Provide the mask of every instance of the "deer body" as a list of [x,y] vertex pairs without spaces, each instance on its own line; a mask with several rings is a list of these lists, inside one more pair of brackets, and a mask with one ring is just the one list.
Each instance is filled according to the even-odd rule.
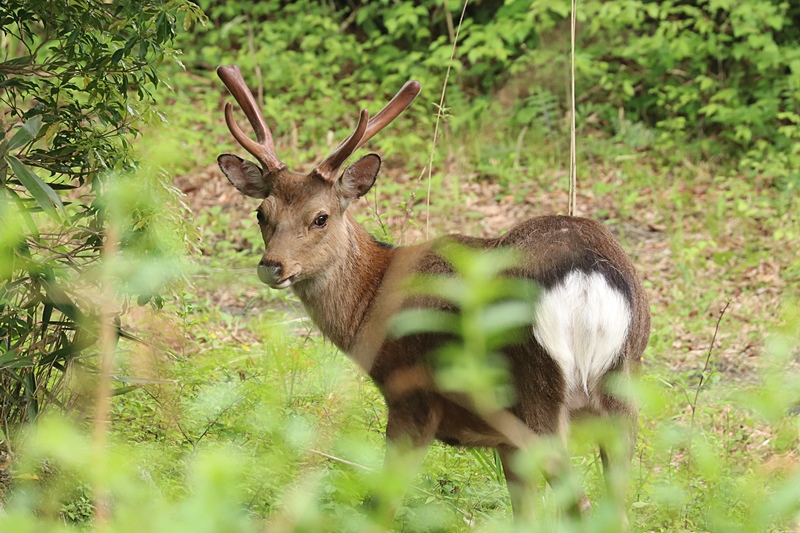
[[[498,239],[479,239],[453,235],[443,238],[481,249],[509,246],[523,251],[524,262],[514,275],[531,279],[543,287],[536,326],[525,343],[506,347],[519,400],[512,412],[537,433],[556,433],[565,419],[585,411],[606,415],[613,399],[600,392],[600,380],[611,368],[627,374],[636,368],[649,335],[649,316],[644,292],[629,262],[619,260],[624,254],[603,225],[584,218],[549,216],[533,218],[520,224]],[[446,339],[434,336],[387,338],[388,320],[405,305],[402,282],[413,274],[452,275],[450,265],[437,254],[432,244],[390,249],[375,242],[360,226],[352,226],[359,237],[350,240],[351,250],[339,250],[339,259],[315,280],[293,286],[295,291],[319,329],[342,350],[358,362],[382,390],[392,410],[415,386],[429,398],[413,409],[431,411],[430,415],[440,419],[434,437],[449,444],[472,446],[511,445],[474,414],[436,393],[432,375],[418,375],[429,365],[425,358]],[[360,289],[342,295],[341,279]],[[417,382],[411,385],[392,382],[410,377],[414,368]],[[427,413],[408,413],[402,418],[417,419]],[[371,267],[363,269],[363,260]]]
[[[275,155],[269,131],[236,67],[220,67],[219,74],[245,111],[260,141],[256,144],[237,129],[228,103],[225,117],[235,138],[262,163],[263,169],[232,155],[220,155],[219,164],[231,183],[246,195],[264,199],[257,212],[266,248],[258,268],[259,279],[277,289],[292,288],[321,332],[365,369],[384,394],[388,409],[387,440],[423,450],[434,438],[453,445],[494,447],[500,451],[516,513],[524,504],[519,479],[509,461],[513,451],[534,444],[538,436],[565,435],[570,418],[586,411],[600,416],[615,415],[622,419],[625,447],[620,464],[629,462],[636,434],[636,409],[631,403],[612,395],[605,383],[609,375],[625,376],[636,371],[649,336],[650,316],[645,292],[629,259],[609,231],[597,222],[577,217],[541,216],[519,223],[502,236],[486,240],[454,234],[422,245],[394,248],[375,241],[347,212],[348,205],[371,189],[381,164],[374,153],[361,158],[338,175],[338,169],[352,152],[405,109],[420,90],[412,81],[371,121],[363,110],[356,131],[308,176],[288,171]],[[507,274],[532,280],[541,287],[532,327],[526,331],[525,338],[503,349],[517,397],[513,407],[492,414],[479,411],[466,396],[438,390],[429,356],[447,339],[444,334],[420,333],[397,338],[389,333],[390,320],[399,310],[412,306],[448,306],[431,298],[410,297],[405,294],[405,281],[414,274],[452,275],[452,268],[437,250],[449,241],[480,250],[510,247],[520,252],[521,263]],[[566,460],[544,473],[552,481],[569,468]],[[576,505],[585,507],[585,497],[578,494]],[[612,460],[602,453],[605,467]]]

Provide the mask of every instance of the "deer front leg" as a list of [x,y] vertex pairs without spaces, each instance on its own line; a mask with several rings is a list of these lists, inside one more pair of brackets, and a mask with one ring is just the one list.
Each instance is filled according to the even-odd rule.
[[526,482],[525,478],[518,474],[513,464],[513,455],[517,450],[515,447],[502,445],[496,448],[500,457],[512,507],[512,511],[515,521],[532,522],[533,516],[533,501],[535,497],[535,488],[533,483]]
[[389,528],[408,488],[417,472],[435,435],[440,419],[440,411],[433,403],[433,395],[423,391],[410,391],[398,400],[389,402],[388,420],[386,430],[386,452],[383,469],[374,490],[371,514],[375,525],[385,530]]

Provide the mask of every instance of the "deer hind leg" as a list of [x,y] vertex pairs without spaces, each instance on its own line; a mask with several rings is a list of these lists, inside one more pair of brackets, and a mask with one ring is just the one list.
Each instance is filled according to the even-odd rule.
[[626,510],[627,492],[632,460],[635,451],[638,429],[638,413],[636,407],[628,401],[604,393],[601,400],[605,409],[610,427],[609,438],[602,440],[599,445],[607,494],[610,499],[617,508],[622,530],[627,530],[628,522]]
[[[571,466],[569,456],[565,448],[551,442],[540,441],[541,446],[554,446],[554,450],[542,462],[541,468],[546,481],[559,495],[566,494],[567,498],[565,505],[566,510],[575,518],[584,517],[591,509],[591,505],[582,488]],[[498,447],[512,505],[512,511],[515,520],[530,523],[535,519],[534,510],[534,501],[536,497],[535,482],[518,473],[514,465],[513,455],[518,450],[514,448]]]
[[519,475],[513,463],[513,456],[517,449],[510,446],[498,446],[497,450],[500,457],[512,507],[512,511],[515,521],[533,522],[533,501],[536,497],[535,484]]
[[556,445],[557,461],[544,470],[545,479],[554,490],[566,490],[570,498],[568,505],[569,512],[576,518],[586,516],[591,510],[591,504],[583,489],[580,481],[573,469],[568,449],[568,445],[570,430],[570,416],[567,408],[562,408],[558,423],[558,440]]
[[[546,481],[558,494],[566,496],[565,508],[575,519],[584,516],[591,510],[591,505],[572,467],[567,447],[568,429],[568,417],[565,411],[560,418],[557,431],[549,435],[538,436],[529,441],[528,446],[535,453],[540,450],[544,453],[539,466]],[[518,448],[510,446],[499,446],[498,448],[512,504],[512,509],[515,520],[521,520],[531,523],[534,518],[534,502],[536,493],[534,481],[523,476],[516,470],[513,457]]]

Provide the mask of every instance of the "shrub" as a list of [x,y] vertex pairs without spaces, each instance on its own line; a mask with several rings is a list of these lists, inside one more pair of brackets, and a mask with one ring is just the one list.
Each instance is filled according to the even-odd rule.
[[[93,0],[77,3],[64,0],[11,0],[0,5],[0,23],[4,60],[0,65],[0,186],[0,216],[4,220],[0,235],[0,421],[4,426],[34,419],[45,404],[60,404],[59,387],[64,373],[79,356],[90,355],[97,336],[94,325],[94,304],[81,289],[93,283],[88,269],[98,260],[104,239],[105,216],[101,200],[110,169],[133,169],[136,161],[130,144],[141,125],[158,118],[151,95],[159,83],[159,64],[174,52],[168,47],[181,24],[189,25],[202,14],[188,1],[105,2]],[[126,235],[146,233],[155,216],[139,210]]]
[[[620,139],[634,132],[636,150],[654,147],[669,157],[673,147],[690,142],[696,155],[707,158],[733,158],[744,172],[771,176],[779,187],[796,188],[800,178],[800,8],[784,0],[672,0],[660,3],[643,0],[587,1],[578,5],[577,86],[579,116]],[[221,63],[238,62],[249,80],[257,80],[258,96],[265,101],[265,112],[277,123],[277,134],[292,132],[304,146],[312,146],[325,136],[332,117],[356,116],[349,103],[362,101],[369,95],[390,96],[407,78],[419,79],[429,90],[426,100],[435,102],[449,64],[454,32],[464,3],[459,1],[285,2],[276,0],[264,2],[203,0],[201,4],[217,27],[187,44],[187,63],[210,69]],[[515,103],[502,113],[513,127],[544,126],[549,133],[567,110],[567,95],[570,1],[511,0],[468,3],[446,105],[449,116],[469,124],[487,108],[486,96],[508,84]],[[431,117],[437,109],[416,105],[410,113]],[[490,124],[498,125],[498,108],[489,104]],[[392,143],[379,140],[383,154],[392,155]],[[343,122],[338,139],[352,124]]]
[[[796,187],[800,181],[800,32],[800,8],[783,0],[672,0],[658,3],[641,0],[616,0],[579,3],[579,43],[577,49],[577,92],[583,117],[594,114],[611,133],[619,133],[628,124],[643,123],[657,130],[659,144],[665,153],[686,140],[694,142],[706,157],[731,156],[740,161],[742,169],[774,177],[779,186]],[[562,25],[569,12],[566,0],[557,4],[535,0],[531,5],[537,27],[544,31]],[[559,51],[530,59],[544,69],[549,61],[563,62],[566,56]]]

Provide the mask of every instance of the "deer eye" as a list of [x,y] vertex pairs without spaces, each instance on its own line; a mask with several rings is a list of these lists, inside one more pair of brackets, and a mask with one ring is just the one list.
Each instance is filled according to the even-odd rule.
[[265,224],[266,222],[266,218],[262,210],[260,208],[256,210],[256,217],[259,224]]
[[320,214],[314,219],[313,224],[316,228],[317,227],[321,228],[326,226],[328,219],[328,215],[326,214]]

